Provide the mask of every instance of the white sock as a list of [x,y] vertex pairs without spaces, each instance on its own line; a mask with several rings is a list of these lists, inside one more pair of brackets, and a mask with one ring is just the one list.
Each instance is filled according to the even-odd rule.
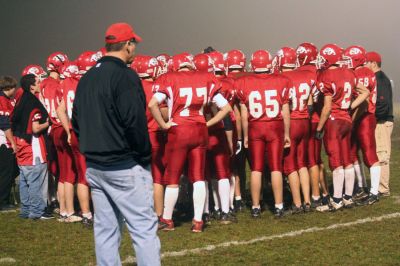
[[345,195],[350,196],[354,195],[353,194],[354,187],[355,175],[354,167],[352,167],[344,169],[345,181]]
[[167,186],[165,190],[164,203],[163,219],[171,220],[172,219],[173,211],[179,195],[179,187],[169,187]]
[[333,174],[333,184],[334,190],[333,197],[338,198],[342,198],[343,194],[344,176],[344,169],[342,168],[337,168],[333,171],[332,176]]
[[216,179],[212,179],[211,182],[212,187],[212,191],[214,203],[214,208],[215,210],[219,210],[220,208],[220,200],[218,194],[218,181]]
[[209,182],[205,181],[206,195],[205,201],[204,208],[203,212],[208,214],[209,212],[209,190],[208,183]]
[[242,200],[242,197],[240,196],[235,196],[235,200],[238,200],[236,201],[241,200]]
[[229,181],[230,181],[230,186],[229,205],[233,210],[234,207],[233,202],[234,202],[235,186],[235,177],[236,176],[232,175]]
[[221,208],[222,212],[227,213],[229,212],[230,200],[230,191],[231,187],[229,181],[229,179],[225,178],[227,179],[222,179],[218,181],[218,191],[219,197],[221,201]]
[[283,203],[279,203],[281,204],[275,204],[275,208],[282,209],[283,207]]
[[312,196],[312,198],[314,201],[318,201],[320,198],[320,196]]
[[197,221],[202,221],[202,217],[204,206],[206,194],[205,183],[204,181],[198,181],[194,183],[193,184],[193,196],[194,216],[194,220]]
[[380,182],[381,168],[382,167],[378,165],[376,166],[372,166],[370,169],[371,183],[371,187],[370,192],[375,195],[379,194],[378,193],[379,186]]
[[68,216],[66,212],[62,212],[61,214],[60,212],[60,216]]
[[358,186],[359,188],[366,187],[365,175],[361,169],[361,168],[360,164],[354,164],[354,169],[357,180]]
[[86,213],[82,213],[82,217],[89,219],[92,219],[92,213],[90,212]]

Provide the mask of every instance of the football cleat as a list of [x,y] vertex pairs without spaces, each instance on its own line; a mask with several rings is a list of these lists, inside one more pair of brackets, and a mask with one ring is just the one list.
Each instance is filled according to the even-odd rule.
[[352,198],[346,199],[347,198],[343,198],[343,202],[344,208],[352,208],[356,205],[355,204]]
[[322,200],[321,198],[317,200],[311,199],[311,204],[310,206],[312,210],[315,210],[317,207],[322,205]]
[[219,210],[213,210],[211,214],[211,219],[218,220],[222,219],[221,218],[221,210],[217,209]]
[[292,214],[292,211],[290,210],[286,210],[283,208],[275,208],[274,215],[277,218],[281,218],[286,216]]
[[234,210],[235,212],[242,211],[245,209],[245,205],[243,200],[234,200],[233,204],[234,206]]
[[220,222],[222,224],[226,224],[237,223],[237,219],[236,216],[234,216],[231,212],[227,213],[222,212]]
[[93,219],[94,218],[90,219],[86,217],[83,217],[82,220],[82,225],[83,223],[84,227],[89,228],[89,229],[93,227]]
[[343,208],[344,204],[342,199],[341,201],[337,203],[336,203],[331,197],[330,202],[332,209],[332,211],[335,211]]
[[354,196],[353,195],[353,200],[356,201],[362,201],[368,197],[368,195],[365,188],[361,187],[362,188],[358,188]]
[[172,219],[165,219],[161,217],[160,218],[158,224],[158,226],[159,230],[166,231],[173,231],[175,230],[174,223]]
[[191,231],[195,233],[199,233],[203,232],[203,229],[204,225],[203,221],[197,221],[193,219],[192,222],[192,224]]
[[302,206],[298,207],[294,205],[292,205],[291,210],[292,214],[299,214],[303,213],[303,209]]
[[311,204],[310,203],[306,203],[301,207],[303,207],[303,211],[306,213],[311,212],[312,208],[311,209]]
[[362,201],[357,204],[357,205],[362,206],[371,205],[379,201],[379,196],[377,195],[375,195],[371,193],[370,192],[369,196]]
[[252,208],[251,210],[251,214],[252,218],[261,218],[261,209],[259,208]]
[[205,225],[210,225],[211,223],[211,218],[209,213],[203,213],[202,219]]

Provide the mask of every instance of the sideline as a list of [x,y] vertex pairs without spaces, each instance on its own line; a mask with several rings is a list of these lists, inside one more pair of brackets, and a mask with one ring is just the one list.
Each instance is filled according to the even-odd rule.
[[[248,245],[251,244],[275,239],[280,238],[289,237],[293,237],[301,235],[305,233],[310,233],[341,228],[362,224],[374,222],[380,222],[384,220],[398,218],[400,217],[400,212],[393,213],[384,215],[377,217],[369,217],[353,221],[353,222],[333,224],[325,227],[314,227],[293,231],[286,233],[267,236],[260,237],[245,241],[234,241],[224,242],[219,244],[213,245],[209,245],[204,247],[192,249],[186,249],[179,251],[165,252],[161,254],[161,258],[185,256],[191,254],[197,254],[201,253],[205,251],[212,251],[218,248],[224,248],[232,246]],[[136,261],[135,257],[129,255],[121,264],[131,263],[135,263]]]

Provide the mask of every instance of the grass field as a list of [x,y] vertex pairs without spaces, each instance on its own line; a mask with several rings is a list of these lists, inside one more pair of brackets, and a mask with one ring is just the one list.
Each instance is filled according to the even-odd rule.
[[[400,265],[400,132],[398,119],[393,134],[391,169],[391,197],[383,198],[375,205],[350,209],[331,213],[314,213],[291,216],[281,219],[275,219],[269,211],[263,212],[262,218],[257,220],[250,219],[249,210],[238,214],[239,223],[231,225],[211,224],[202,235],[190,233],[190,222],[184,222],[173,232],[160,232],[159,236],[162,242],[163,265],[336,265]],[[79,224],[63,224],[54,220],[46,221],[30,221],[19,219],[16,213],[0,213],[0,265],[95,265],[94,243],[92,231],[84,228]],[[134,265],[134,257],[129,236],[125,229],[121,247],[121,255],[124,265]]]

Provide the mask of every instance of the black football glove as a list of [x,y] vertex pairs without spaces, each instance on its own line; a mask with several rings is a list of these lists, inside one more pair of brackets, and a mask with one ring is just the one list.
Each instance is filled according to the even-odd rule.
[[316,131],[315,136],[316,139],[321,140],[322,139],[324,135],[324,131]]

